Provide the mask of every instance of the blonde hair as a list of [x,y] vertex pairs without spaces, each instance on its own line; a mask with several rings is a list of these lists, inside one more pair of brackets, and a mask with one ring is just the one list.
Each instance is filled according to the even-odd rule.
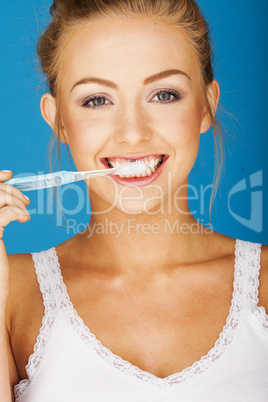
[[[212,65],[212,49],[211,49],[209,28],[198,6],[194,0],[54,0],[50,10],[52,21],[38,40],[37,51],[42,69],[47,78],[48,85],[51,93],[56,98],[57,110],[55,131],[58,135],[58,151],[59,163],[61,167],[60,146],[61,131],[60,98],[59,94],[61,78],[62,62],[66,48],[75,31],[90,21],[94,22],[101,18],[123,18],[137,16],[145,16],[157,18],[182,30],[188,39],[200,68],[200,79],[204,98],[214,134],[215,158],[214,183],[210,201],[210,209],[215,198],[219,183],[223,160],[223,137],[220,125],[214,116],[209,103],[207,88],[214,80],[214,75]],[[50,168],[52,171],[51,158],[56,138],[55,134],[50,143]],[[67,145],[69,160],[71,160],[69,150]]]

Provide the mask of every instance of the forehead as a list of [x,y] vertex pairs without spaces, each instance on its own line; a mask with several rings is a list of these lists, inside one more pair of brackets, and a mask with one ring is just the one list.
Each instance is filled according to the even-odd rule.
[[128,20],[104,19],[78,27],[68,43],[63,60],[65,82],[70,84],[90,74],[96,76],[117,81],[143,79],[147,76],[165,70],[175,68],[185,71],[193,81],[198,80],[199,68],[189,41],[183,31],[178,28],[150,18],[142,17]]

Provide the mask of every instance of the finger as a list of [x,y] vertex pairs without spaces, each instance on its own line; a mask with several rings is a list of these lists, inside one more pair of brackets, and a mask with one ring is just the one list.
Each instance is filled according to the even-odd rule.
[[13,175],[13,172],[9,170],[0,170],[0,182],[3,181],[9,180]]
[[0,170],[0,182],[1,180],[1,175],[4,175],[5,178],[7,175],[11,175],[12,177],[13,173],[11,170]]
[[[12,214],[18,215],[20,216],[29,215],[29,213],[26,208],[25,206],[21,207],[13,205],[7,205],[1,208],[0,209],[0,215],[7,213],[7,210],[11,215],[9,216],[13,216]],[[0,225],[1,227],[1,222]]]
[[3,183],[1,182],[3,182],[10,179],[11,178],[13,174],[12,171],[0,171],[0,189],[10,194],[14,194],[17,198],[19,198],[23,201],[25,205],[28,205],[30,202],[29,198],[20,191],[20,190],[13,186]]
[[4,227],[10,223],[11,221],[15,221],[16,220],[20,222],[25,222],[30,219],[30,215],[28,211],[26,209],[24,210],[14,206],[13,208],[6,206],[8,207],[1,208],[0,213],[0,227]]
[[13,194],[8,193],[0,189],[0,208],[4,207],[5,206],[16,206],[22,208],[22,209],[25,208],[25,203],[22,199],[17,197]]

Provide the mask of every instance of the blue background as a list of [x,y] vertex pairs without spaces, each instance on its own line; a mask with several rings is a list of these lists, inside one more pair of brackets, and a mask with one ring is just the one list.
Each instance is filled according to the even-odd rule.
[[[267,99],[268,87],[267,73],[268,69],[267,46],[268,29],[266,19],[268,8],[266,0],[259,0],[253,4],[248,0],[241,1],[199,0],[201,7],[210,25],[215,49],[215,77],[219,82],[221,90],[221,103],[226,112],[221,115],[226,128],[227,149],[221,182],[213,208],[211,223],[214,230],[236,238],[268,244],[268,227],[267,211],[261,205],[262,198],[264,207],[267,203],[267,111],[268,103]],[[46,91],[44,79],[40,73],[36,62],[35,47],[39,32],[46,26],[49,16],[48,12],[50,1],[39,0],[31,1],[16,1],[0,3],[1,50],[1,126],[0,169],[13,170],[14,175],[27,172],[32,174],[49,172],[48,149],[51,131],[41,117],[39,103],[42,94]],[[13,221],[5,230],[4,239],[8,253],[39,251],[57,245],[76,233],[66,227],[66,223],[60,212],[60,207],[51,201],[51,190],[44,190],[39,192],[26,192],[32,201],[28,208],[32,217],[30,221],[23,224]],[[212,183],[213,173],[213,137],[211,131],[201,137],[200,151],[194,170],[190,176],[190,183],[197,188],[205,187]],[[78,193],[71,188],[63,191],[63,202],[65,210],[82,209],[74,215],[65,213],[66,219],[75,219],[81,231],[89,221],[90,208],[86,201],[87,196],[84,182],[78,184],[84,198],[83,208],[78,207]],[[189,205],[196,217],[204,224],[208,223],[209,192],[205,192],[204,206],[199,200],[192,200]],[[251,228],[234,217],[234,213],[245,219],[250,219],[252,201],[256,214],[256,218]],[[230,209],[228,205],[228,197],[232,188],[241,181],[248,187],[242,191],[237,191],[231,198]],[[253,180],[252,184],[258,186],[250,191],[250,176],[261,171],[263,182]],[[64,157],[62,168],[69,170],[68,158]]]

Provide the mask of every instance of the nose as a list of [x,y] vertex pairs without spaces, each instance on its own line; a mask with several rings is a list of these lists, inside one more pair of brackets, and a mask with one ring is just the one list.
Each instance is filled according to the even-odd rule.
[[133,146],[140,144],[138,143],[148,142],[152,138],[153,132],[149,117],[145,110],[139,105],[133,106],[133,105],[126,108],[119,113],[117,117],[117,122],[114,137],[117,143],[124,143]]

